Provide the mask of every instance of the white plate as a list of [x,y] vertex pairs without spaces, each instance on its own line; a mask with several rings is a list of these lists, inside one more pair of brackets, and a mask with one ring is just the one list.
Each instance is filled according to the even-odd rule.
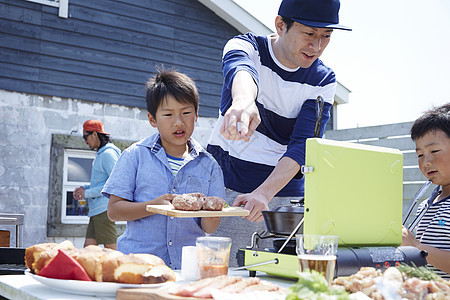
[[155,288],[163,286],[172,283],[172,282],[161,283],[157,284],[130,284],[107,282],[84,281],[76,280],[71,280],[57,279],[49,278],[33,274],[29,270],[25,270],[25,274],[32,277],[32,278],[41,283],[52,289],[66,293],[70,293],[83,295],[98,296],[115,296],[118,289],[123,288]]

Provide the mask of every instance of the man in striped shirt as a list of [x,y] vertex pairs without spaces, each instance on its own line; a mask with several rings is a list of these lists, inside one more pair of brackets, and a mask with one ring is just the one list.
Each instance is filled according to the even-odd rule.
[[[223,52],[222,66],[224,78],[219,118],[212,132],[207,150],[214,156],[221,166],[224,173],[228,202],[236,206],[244,205],[250,212],[246,219],[255,223],[263,220],[261,212],[279,203],[285,203],[289,199],[302,197],[304,184],[299,171],[305,160],[305,142],[307,138],[313,137],[316,117],[315,102],[319,94],[325,99],[320,134],[322,136],[333,102],[336,87],[335,73],[319,59],[330,40],[333,29],[350,29],[339,24],[338,14],[340,5],[339,0],[283,0],[275,20],[276,33],[266,36],[260,36],[250,33],[234,37],[226,45]],[[235,237],[245,231],[258,229],[248,222],[229,221],[225,219],[217,234],[233,236],[233,246],[237,245]]]
[[[416,151],[418,158],[419,167],[424,176],[434,184],[441,186],[441,191],[439,195],[433,202],[419,223],[415,237],[407,228],[403,228],[402,246],[413,246],[417,248],[428,252],[427,261],[429,266],[438,274],[444,278],[450,279],[450,102],[444,105],[429,111],[416,120],[411,129],[411,138],[416,142]],[[425,206],[426,200],[418,206],[418,214]]]

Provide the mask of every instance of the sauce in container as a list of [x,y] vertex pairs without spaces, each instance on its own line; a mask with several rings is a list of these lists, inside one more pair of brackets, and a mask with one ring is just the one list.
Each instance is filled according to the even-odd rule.
[[196,240],[198,263],[198,273],[200,279],[219,276],[228,274],[229,259],[231,243],[231,238],[225,237],[217,237],[205,236],[203,237],[198,237]]
[[200,265],[199,268],[199,278],[205,278],[216,277],[222,275],[227,275],[228,273],[228,265]]

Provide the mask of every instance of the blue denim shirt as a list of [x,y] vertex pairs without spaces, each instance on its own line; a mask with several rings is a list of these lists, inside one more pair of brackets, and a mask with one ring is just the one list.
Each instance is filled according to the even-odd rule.
[[[174,193],[178,194],[200,192],[210,196],[218,196],[225,199],[225,189],[222,171],[214,158],[193,139],[188,142],[190,146],[190,152],[186,162],[174,176],[169,165],[165,151],[160,142],[159,134],[156,134],[134,144],[124,151],[118,161],[102,192],[107,197],[114,195],[135,202],[142,202],[151,200],[166,193]],[[200,226],[200,218],[177,218],[156,214],[140,219],[127,222],[126,230],[118,239],[118,250],[124,253],[150,253],[161,257],[167,265],[175,269],[181,269],[181,255],[183,246],[193,246],[197,237],[205,235]]]
[[85,197],[88,203],[89,210],[87,215],[91,217],[107,211],[108,200],[101,192],[114,167],[115,164],[120,156],[121,150],[112,143],[108,143],[100,148],[96,154],[96,157],[92,166],[90,185],[83,186],[85,190]]

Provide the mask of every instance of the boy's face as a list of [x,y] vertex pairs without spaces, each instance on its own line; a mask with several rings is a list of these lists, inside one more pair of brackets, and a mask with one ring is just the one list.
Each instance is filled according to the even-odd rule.
[[167,96],[158,108],[154,117],[149,112],[148,115],[149,121],[152,126],[157,128],[160,134],[162,144],[167,154],[178,157],[186,152],[186,146],[187,140],[191,137],[198,116],[196,112],[193,104],[183,103],[176,101],[172,96]]
[[423,137],[416,139],[416,151],[418,158],[419,167],[421,171],[427,179],[431,180],[433,184],[440,185],[444,188],[444,186],[450,186],[450,139],[446,134],[446,133],[440,130],[427,132]]

